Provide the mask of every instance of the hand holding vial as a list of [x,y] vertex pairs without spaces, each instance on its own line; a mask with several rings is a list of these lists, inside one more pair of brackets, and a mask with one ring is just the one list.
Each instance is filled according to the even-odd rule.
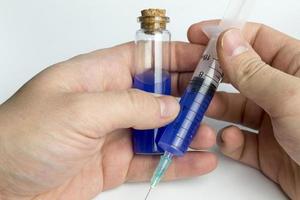
[[[164,126],[175,118],[179,110],[179,105],[175,97],[169,96],[155,96],[137,89],[131,89],[133,77],[136,73],[134,65],[134,42],[81,55],[64,62],[53,65],[43,71],[26,84],[13,96],[0,106],[0,199],[55,199],[88,200],[106,190],[117,187],[125,182],[139,182],[149,180],[160,157],[134,155],[132,146],[131,133],[132,129],[152,129]],[[179,42],[170,43],[174,55],[172,68],[169,73],[172,79],[173,96],[180,96],[194,68],[194,64],[200,57],[202,46]],[[205,152],[190,152],[183,158],[177,159],[171,167],[166,179],[171,180],[202,175],[211,171],[216,167],[217,159],[213,153]],[[198,132],[198,138],[191,147],[198,150],[208,149],[215,144],[215,135],[213,129],[203,124]]]

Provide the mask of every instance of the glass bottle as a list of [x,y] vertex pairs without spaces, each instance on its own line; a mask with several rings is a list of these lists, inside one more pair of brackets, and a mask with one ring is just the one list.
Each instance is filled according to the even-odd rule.
[[[135,53],[135,74],[133,82],[133,87],[147,92],[165,95],[171,95],[171,77],[169,72],[171,59],[170,44],[171,36],[170,32],[166,29],[166,25],[169,21],[169,19],[166,15],[166,11],[162,9],[148,9],[140,11],[142,15],[138,19],[142,28],[136,32]],[[134,152],[137,154],[151,155],[163,153],[163,150],[158,147],[157,143],[161,136],[165,128],[165,127],[148,130],[133,130],[133,142]]]

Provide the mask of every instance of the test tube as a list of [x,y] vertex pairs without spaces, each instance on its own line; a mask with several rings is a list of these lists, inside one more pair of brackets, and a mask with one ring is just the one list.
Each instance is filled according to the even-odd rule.
[[[147,92],[164,95],[171,95],[171,77],[169,72],[171,56],[170,47],[171,33],[166,29],[166,25],[169,21],[169,19],[166,15],[166,11],[162,9],[146,9],[141,11],[141,16],[137,18],[141,26],[141,28],[136,32],[135,51],[135,75],[133,79],[133,87]],[[158,147],[157,143],[164,131],[165,127],[161,127],[156,129],[144,130],[133,130],[133,149],[136,154],[150,155],[161,154],[165,151]]]

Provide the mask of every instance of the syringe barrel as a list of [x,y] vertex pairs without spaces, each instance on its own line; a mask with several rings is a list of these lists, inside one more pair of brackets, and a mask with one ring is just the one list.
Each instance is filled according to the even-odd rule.
[[198,129],[206,111],[222,78],[223,74],[218,62],[216,50],[216,44],[217,38],[211,39],[205,52],[195,71],[194,75],[180,101],[180,110],[179,114],[175,120],[170,124],[169,124],[159,140],[158,144],[163,150],[173,154],[177,156],[182,156],[187,150]]

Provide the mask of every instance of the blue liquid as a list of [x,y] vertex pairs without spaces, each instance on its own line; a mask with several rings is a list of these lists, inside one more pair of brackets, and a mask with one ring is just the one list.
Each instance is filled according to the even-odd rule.
[[[143,154],[148,155],[161,154],[164,152],[157,144],[161,136],[165,129],[165,126],[157,129],[143,130],[133,130],[133,149],[136,154]],[[150,70],[135,76],[133,82],[133,87],[147,92],[156,93],[167,95],[171,95],[171,78],[168,72],[164,71],[162,73],[162,83],[154,83],[154,71]]]
[[167,126],[158,143],[161,148],[166,151],[174,155],[178,156],[182,156],[187,150],[200,125],[206,111],[212,99],[216,89],[213,85],[207,86],[202,85],[204,79],[198,78],[196,76],[186,90],[180,101],[180,112],[176,119],[172,123]]

